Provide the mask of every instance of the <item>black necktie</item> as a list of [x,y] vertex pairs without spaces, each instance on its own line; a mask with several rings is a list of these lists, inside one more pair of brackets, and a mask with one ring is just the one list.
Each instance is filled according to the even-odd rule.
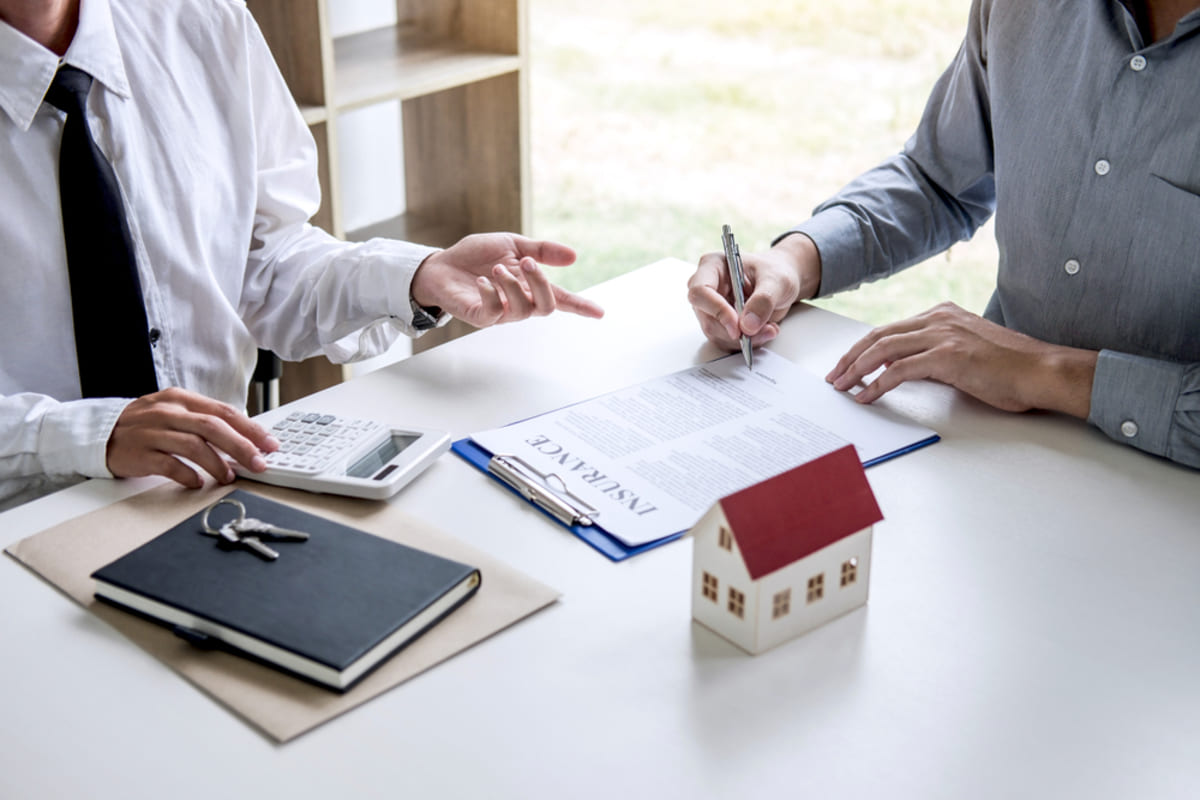
[[158,390],[150,339],[134,250],[119,187],[112,169],[92,137],[84,108],[93,77],[76,68],[61,65],[45,100],[67,114],[60,149],[59,184],[79,372],[83,397],[138,397]]

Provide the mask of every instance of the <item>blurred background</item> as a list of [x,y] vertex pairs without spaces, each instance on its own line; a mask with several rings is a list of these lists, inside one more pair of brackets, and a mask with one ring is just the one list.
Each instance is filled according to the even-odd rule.
[[[532,235],[568,242],[580,252],[577,266],[554,273],[565,287],[580,289],[669,255],[695,262],[702,253],[719,249],[720,224],[731,223],[744,251],[766,248],[774,236],[801,220],[849,179],[900,149],[916,125],[931,86],[957,51],[965,29],[969,0],[840,0],[834,4],[785,0],[605,0],[530,0],[531,134],[534,209]],[[981,313],[995,281],[996,249],[990,225],[973,239],[897,277],[817,304],[875,324],[915,314],[946,298]]]
[[[528,234],[567,242],[580,253],[577,265],[550,273],[561,284],[576,291],[670,255],[695,263],[703,253],[719,249],[721,224],[732,224],[744,251],[762,249],[850,179],[900,149],[915,127],[931,87],[958,49],[965,27],[970,0],[841,0],[831,3],[784,0],[529,0],[529,135],[532,205]],[[997,255],[990,223],[973,238],[897,277],[816,303],[875,325],[910,316],[946,299],[981,313],[994,285]],[[339,116],[339,145],[346,229],[360,228],[404,212],[404,164],[395,142],[403,138],[400,103],[395,101],[365,106]],[[395,0],[338,0],[328,7],[334,37],[395,22]],[[355,367],[355,373],[369,370],[409,352],[406,340],[387,356]],[[674,301],[685,302],[685,286]]]

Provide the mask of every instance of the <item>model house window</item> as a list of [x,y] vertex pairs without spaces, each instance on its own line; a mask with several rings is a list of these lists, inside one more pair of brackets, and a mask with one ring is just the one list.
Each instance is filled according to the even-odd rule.
[[843,562],[841,568],[841,586],[845,587],[856,582],[857,574],[857,558],[852,558],[847,561]]
[[822,573],[808,579],[807,586],[807,603],[811,604],[819,600],[823,597],[824,589],[824,574]]
[[791,589],[786,589],[775,594],[773,598],[773,603],[772,618],[777,619],[786,615],[790,612],[790,601]]
[[719,530],[719,539],[718,543],[721,548],[728,551],[732,551],[732,536],[730,530],[722,525]]
[[728,610],[740,619],[744,618],[745,594],[731,587],[729,589]]
[[718,602],[718,579],[713,575],[705,571],[702,578],[703,582],[702,591],[704,597],[714,602]]

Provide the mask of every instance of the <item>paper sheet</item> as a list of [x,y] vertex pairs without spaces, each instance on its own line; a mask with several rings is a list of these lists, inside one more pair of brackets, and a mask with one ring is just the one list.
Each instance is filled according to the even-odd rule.
[[238,656],[221,651],[196,649],[166,628],[100,602],[93,597],[92,572],[199,511],[231,489],[219,486],[197,492],[172,485],[159,487],[42,532],[10,546],[6,551],[178,673],[278,742],[287,741],[388,690],[555,601],[560,593],[389,505],[241,482],[239,487],[383,537],[479,567],[484,578],[477,595],[343,694],[338,694]]
[[596,509],[595,521],[627,545],[637,545],[689,528],[719,498],[851,443],[864,463],[935,436],[935,432],[880,408],[862,405],[781,356],[765,350],[756,354],[754,370],[749,370],[738,354],[627,388],[501,428],[471,435],[473,440],[492,453],[518,457],[540,473],[558,476],[566,489]]

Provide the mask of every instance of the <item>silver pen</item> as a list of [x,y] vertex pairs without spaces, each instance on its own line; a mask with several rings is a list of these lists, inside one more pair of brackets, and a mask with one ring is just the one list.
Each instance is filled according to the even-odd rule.
[[[723,224],[722,233],[722,241],[727,262],[734,301],[734,305],[740,319],[743,312],[745,300],[744,293],[744,274],[739,249],[730,226]],[[740,337],[741,350],[748,368],[753,369],[752,347],[750,337],[743,333]]]

